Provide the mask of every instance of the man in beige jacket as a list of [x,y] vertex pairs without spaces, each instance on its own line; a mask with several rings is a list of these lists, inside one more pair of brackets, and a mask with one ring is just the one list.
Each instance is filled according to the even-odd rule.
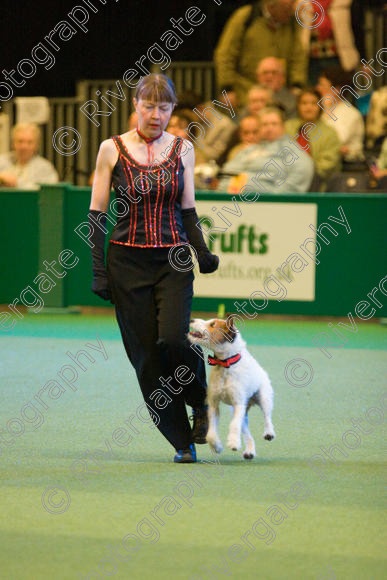
[[233,13],[227,22],[216,47],[214,57],[217,81],[220,88],[226,85],[232,85],[237,92],[238,100],[241,104],[245,104],[247,92],[256,81],[255,73],[258,62],[267,56],[273,56],[284,60],[285,64],[288,84],[302,86],[306,83],[307,61],[307,55],[301,43],[301,28],[294,15],[296,0],[261,0],[240,8]]

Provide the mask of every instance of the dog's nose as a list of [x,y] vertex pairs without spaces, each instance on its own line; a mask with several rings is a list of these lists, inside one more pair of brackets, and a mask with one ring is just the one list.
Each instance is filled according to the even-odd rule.
[[190,323],[192,323],[196,320],[194,319],[192,319],[191,318]]

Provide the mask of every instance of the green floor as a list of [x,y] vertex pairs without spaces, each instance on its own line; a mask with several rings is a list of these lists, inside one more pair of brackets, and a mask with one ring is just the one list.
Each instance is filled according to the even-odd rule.
[[[114,320],[110,317],[30,315],[19,321],[12,334],[0,336],[1,428],[8,427],[15,432],[25,425],[20,419],[22,406],[32,401],[42,414],[33,422],[34,407],[23,408],[31,422],[11,446],[1,444],[0,580],[64,580],[80,578],[151,579],[220,579],[225,578],[274,580],[297,579],[378,580],[386,577],[383,488],[383,443],[384,433],[382,397],[387,388],[386,327],[359,322],[357,334],[342,330],[349,340],[343,348],[331,349],[332,359],[326,358],[311,342],[316,333],[329,330],[326,322],[285,322],[265,320],[247,324],[243,332],[251,352],[270,374],[276,395],[273,419],[277,437],[272,443],[262,440],[263,424],[257,407],[250,414],[251,431],[256,441],[258,458],[245,463],[240,452],[225,451],[215,459],[207,446],[198,446],[199,459],[207,462],[194,465],[176,465],[171,462],[173,451],[156,430],[136,418],[131,422],[137,431],[128,445],[120,447],[115,441],[123,442],[125,423],[142,402],[133,371],[126,358]],[[79,370],[75,390],[60,391],[58,373],[65,365],[75,365],[65,353],[85,349],[86,342],[97,347],[97,332],[107,353],[87,349],[96,362],[86,361],[87,371]],[[302,389],[290,386],[284,377],[284,368],[294,357],[308,360],[315,374],[311,383]],[[321,448],[338,444],[348,456],[335,455],[336,463],[327,458],[323,465]],[[355,418],[363,419],[357,441],[351,433],[344,436],[350,448],[344,446],[342,437]],[[230,410],[223,406],[220,434],[225,441]],[[85,468],[82,482],[70,469]],[[56,400],[40,392],[45,386]],[[36,403],[36,394],[48,408]],[[58,488],[56,495],[51,495],[50,487]]]

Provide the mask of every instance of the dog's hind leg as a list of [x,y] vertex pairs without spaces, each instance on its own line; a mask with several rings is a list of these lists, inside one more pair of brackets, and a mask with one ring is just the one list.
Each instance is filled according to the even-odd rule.
[[246,413],[246,404],[235,404],[234,407],[233,417],[230,424],[228,437],[227,442],[227,446],[231,449],[235,451],[239,449],[241,445],[241,433],[243,420]]
[[275,433],[271,418],[273,407],[273,391],[270,383],[261,386],[257,396],[258,398],[259,406],[261,407],[264,419],[264,429],[263,438],[269,441],[275,438]]
[[245,449],[243,453],[244,459],[250,460],[254,457],[256,453],[255,448],[255,443],[253,438],[249,430],[248,425],[248,416],[247,411],[242,424],[242,432],[245,443]]
[[209,400],[208,415],[209,425],[206,440],[209,444],[212,449],[217,453],[221,453],[223,449],[223,446],[219,438],[218,433],[219,409],[219,401],[215,401]]

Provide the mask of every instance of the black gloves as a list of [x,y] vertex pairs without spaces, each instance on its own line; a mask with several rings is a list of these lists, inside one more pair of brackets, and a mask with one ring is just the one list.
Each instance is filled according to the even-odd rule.
[[[105,235],[104,231],[106,223],[106,213],[96,210],[89,210],[89,224],[91,229],[92,233],[89,239],[94,247],[91,247],[93,279],[91,290],[96,294],[105,300],[111,300],[111,294],[108,285],[107,275],[105,265],[105,252],[104,248],[105,242]],[[100,228],[96,225],[95,221],[96,221],[102,226]],[[91,215],[96,220],[93,221],[90,217]]]
[[190,243],[197,253],[200,272],[205,274],[214,272],[218,268],[219,262],[219,258],[217,255],[211,254],[204,240],[198,217],[195,208],[181,209],[183,225],[188,237]]

